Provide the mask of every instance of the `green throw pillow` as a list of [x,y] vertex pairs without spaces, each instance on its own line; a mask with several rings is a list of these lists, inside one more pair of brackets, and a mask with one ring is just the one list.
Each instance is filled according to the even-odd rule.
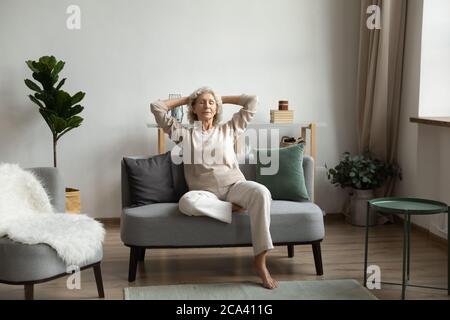
[[[306,187],[303,168],[303,158],[304,144],[297,144],[286,148],[274,149],[262,149],[256,150],[257,155],[256,174],[256,182],[260,183],[267,187],[270,191],[274,200],[282,200],[301,201],[310,200],[308,194]],[[279,152],[279,167],[277,172],[273,172],[275,167],[272,161],[265,165],[275,152]],[[271,176],[261,171],[264,167],[271,171]]]

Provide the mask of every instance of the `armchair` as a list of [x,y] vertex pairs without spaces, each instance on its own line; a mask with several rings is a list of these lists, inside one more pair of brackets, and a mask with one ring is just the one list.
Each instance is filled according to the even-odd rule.
[[[7,237],[0,237],[0,283],[15,285],[23,285],[25,290],[25,299],[29,300],[34,298],[34,285],[40,283],[46,282],[67,275],[66,265],[53,248],[46,244],[29,245],[13,241]],[[32,171],[41,180],[56,211],[61,212],[65,212],[65,188],[58,170],[54,168],[33,168],[28,170]],[[94,271],[99,298],[104,298],[104,292],[100,265],[103,253],[99,249],[92,261],[80,266],[80,270],[93,267]]]

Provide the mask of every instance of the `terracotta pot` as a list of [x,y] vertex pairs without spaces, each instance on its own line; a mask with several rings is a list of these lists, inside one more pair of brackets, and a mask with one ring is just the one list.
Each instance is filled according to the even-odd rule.
[[80,191],[77,189],[71,188],[67,188],[65,189],[66,193],[66,212],[71,213],[80,213],[81,211],[80,195]]

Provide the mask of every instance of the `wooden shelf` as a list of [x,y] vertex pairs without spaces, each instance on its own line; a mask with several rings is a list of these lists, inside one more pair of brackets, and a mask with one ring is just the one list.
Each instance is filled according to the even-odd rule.
[[410,122],[415,123],[430,125],[444,127],[450,127],[450,117],[410,117]]

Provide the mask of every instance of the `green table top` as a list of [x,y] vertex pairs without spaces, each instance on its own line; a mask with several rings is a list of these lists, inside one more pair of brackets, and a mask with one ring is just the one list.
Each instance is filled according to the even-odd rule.
[[391,213],[410,214],[425,215],[430,214],[443,213],[448,212],[448,207],[445,203],[436,201],[423,199],[413,198],[404,198],[394,197],[392,198],[381,198],[369,200],[369,205],[384,213]]

